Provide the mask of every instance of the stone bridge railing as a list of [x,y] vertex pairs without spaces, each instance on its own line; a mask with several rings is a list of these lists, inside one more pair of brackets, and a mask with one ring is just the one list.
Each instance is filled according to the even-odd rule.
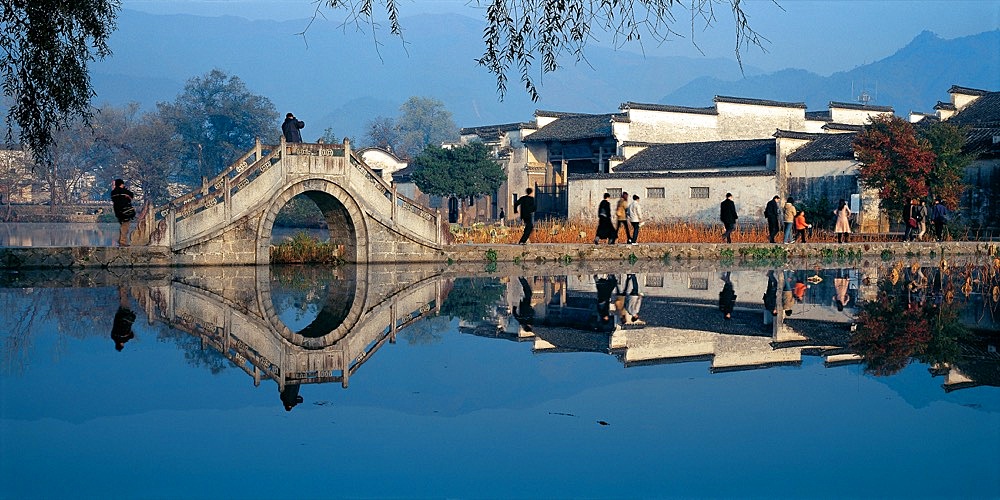
[[[214,178],[204,180],[201,187],[162,206],[145,209],[140,217],[132,244],[166,246],[175,252],[217,237],[230,226],[251,215],[265,213],[277,197],[294,182],[316,180],[333,182],[344,189],[362,209],[364,217],[369,217],[403,239],[417,245],[439,250],[443,240],[440,225],[440,215],[403,196],[351,152],[349,140],[341,144],[294,144],[282,142],[276,146],[265,146],[258,141],[254,147]],[[354,220],[355,225],[367,222]]]

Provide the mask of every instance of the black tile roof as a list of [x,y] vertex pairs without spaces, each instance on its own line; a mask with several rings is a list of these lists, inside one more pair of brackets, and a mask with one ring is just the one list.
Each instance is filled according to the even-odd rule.
[[714,102],[722,102],[755,105],[781,107],[790,107],[806,109],[807,105],[803,102],[786,102],[758,99],[733,97],[727,96],[715,96]]
[[612,120],[615,114],[602,114],[598,115],[580,114],[565,114],[555,121],[540,128],[535,132],[525,137],[522,142],[570,141],[597,138],[612,138]]
[[954,84],[948,91],[949,94],[955,93],[960,94],[978,96],[984,95],[991,92],[990,91],[959,86]]
[[621,104],[619,108],[623,111],[631,109],[657,111],[700,114],[708,114],[713,115],[718,114],[715,106],[707,107],[691,107],[671,105],[658,104],[638,103],[629,101]]
[[867,105],[858,103],[836,102],[832,101],[828,103],[830,108],[836,108],[858,110],[865,110],[887,112],[894,112],[894,109],[890,106],[885,106]]
[[828,109],[823,111],[806,111],[805,116],[806,120],[825,121],[831,121],[832,119],[831,113]]
[[393,183],[409,183],[412,179],[412,175],[415,171],[415,165],[411,164],[408,166],[394,172],[392,174]]
[[477,135],[481,137],[487,136],[490,137],[498,136],[502,132],[507,132],[516,131],[522,129],[533,129],[537,127],[532,123],[519,122],[513,123],[473,127],[461,128],[460,135]]
[[946,103],[941,101],[938,101],[933,108],[933,109],[938,110],[951,110],[953,111],[957,109],[954,104],[950,103]]
[[788,130],[778,129],[772,136],[778,138],[787,138],[808,140],[812,140],[816,138],[826,134],[818,133],[813,133],[803,132]]
[[675,178],[707,178],[730,177],[750,177],[775,176],[775,170],[726,170],[707,172],[692,172],[688,171],[674,172],[651,172],[647,171],[637,172],[620,172],[617,167],[614,173],[572,173],[568,175],[570,180],[605,179],[652,179]]
[[863,130],[864,126],[862,125],[849,124],[837,123],[829,123],[821,127],[825,130],[839,130],[844,131],[857,132]]
[[820,134],[813,140],[788,155],[787,160],[796,162],[815,161],[854,160],[854,151],[853,144],[856,134],[850,133],[840,133],[838,134]]
[[713,168],[760,166],[766,165],[767,155],[775,155],[776,147],[774,139],[756,139],[752,140],[735,140],[651,145],[633,156],[615,168],[615,172],[672,171]]
[[979,97],[960,111],[947,120],[948,123],[952,123],[956,125],[965,125],[973,127],[991,127],[1000,126],[1000,92],[985,92]]

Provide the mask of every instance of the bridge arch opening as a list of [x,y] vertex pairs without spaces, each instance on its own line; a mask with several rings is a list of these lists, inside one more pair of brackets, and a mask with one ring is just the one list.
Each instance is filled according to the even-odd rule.
[[[317,179],[312,179],[297,183],[289,187],[275,198],[264,218],[258,240],[258,264],[270,264],[270,245],[280,242],[275,240],[277,223],[284,210],[313,210],[312,214],[324,224],[328,242],[335,250],[337,256],[348,262],[367,262],[367,232],[363,213],[359,205],[348,192],[333,182]],[[279,228],[278,235],[283,232]]]
[[272,235],[271,244],[276,245],[290,242],[295,240],[303,234],[320,242],[330,242],[331,238],[325,214],[313,200],[305,192],[294,197],[280,209],[275,219]]
[[329,268],[310,266],[276,266],[271,269],[270,301],[277,319],[286,327],[285,337],[301,346],[327,345],[341,339],[347,330],[342,328],[351,316],[357,294],[357,269],[353,264]]

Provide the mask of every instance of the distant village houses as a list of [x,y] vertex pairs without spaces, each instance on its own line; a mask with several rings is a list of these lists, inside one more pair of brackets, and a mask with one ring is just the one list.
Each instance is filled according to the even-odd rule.
[[[877,193],[860,187],[852,140],[872,117],[895,113],[892,107],[831,101],[824,111],[808,111],[804,103],[717,96],[709,108],[623,102],[617,113],[595,114],[537,111],[531,122],[461,128],[461,143],[480,141],[491,147],[509,177],[494,196],[476,201],[474,220],[496,220],[502,208],[509,218],[512,204],[526,187],[534,187],[541,217],[595,218],[598,204],[606,192],[616,196],[623,191],[641,196],[648,220],[683,220],[717,222],[719,202],[727,191],[733,193],[742,222],[762,221],[764,204],[775,194],[800,200],[849,200],[862,231],[885,231],[889,222],[879,211]],[[910,121],[943,120],[968,127],[968,149],[978,157],[966,172],[967,191],[962,207],[976,223],[997,225],[998,164],[1000,137],[1000,93],[952,86],[949,103],[938,102],[933,113],[910,113]],[[394,179],[402,190],[407,178]]]

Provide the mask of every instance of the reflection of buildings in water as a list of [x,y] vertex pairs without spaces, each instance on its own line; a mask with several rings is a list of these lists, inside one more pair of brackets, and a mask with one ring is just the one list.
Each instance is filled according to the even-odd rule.
[[[500,329],[522,340],[533,340],[533,350],[541,352],[589,351],[614,353],[626,366],[689,361],[711,361],[713,371],[757,368],[801,363],[802,355],[822,355],[830,365],[857,362],[860,358],[845,351],[857,299],[841,310],[835,307],[834,270],[828,278],[811,284],[793,318],[773,320],[765,318],[762,298],[768,288],[767,271],[732,271],[729,278],[738,297],[733,310],[733,320],[726,322],[719,310],[719,292],[725,284],[716,272],[674,272],[621,275],[613,280],[617,285],[609,307],[616,321],[609,330],[602,330],[598,321],[598,287],[604,276],[571,276],[533,277],[534,332],[525,332],[510,315],[499,317]],[[632,293],[628,286],[638,287],[643,301],[641,321],[630,323],[632,316],[623,310]],[[508,287],[507,310],[511,312],[522,296],[520,287]],[[837,275],[851,280],[851,294],[856,297],[859,280],[858,272],[844,272]],[[812,271],[800,271],[804,278],[816,274]]]

